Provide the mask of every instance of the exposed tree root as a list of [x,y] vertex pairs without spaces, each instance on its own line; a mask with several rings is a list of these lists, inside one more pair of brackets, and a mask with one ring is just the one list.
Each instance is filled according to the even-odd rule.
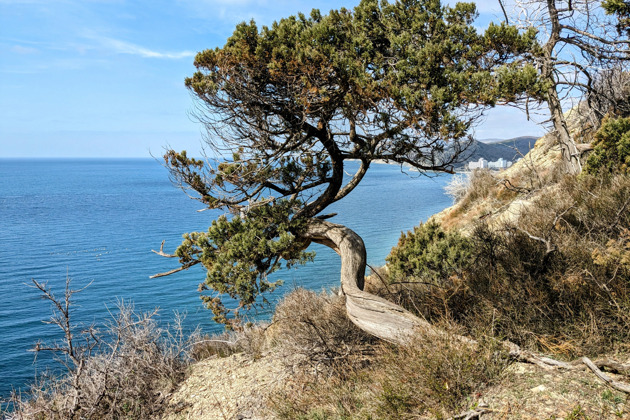
[[473,420],[480,419],[482,415],[494,411],[486,407],[477,407],[479,408],[472,409],[449,418],[449,420]]
[[[397,305],[382,298],[363,291],[366,266],[366,251],[362,239],[352,230],[344,226],[317,219],[313,219],[309,224],[306,237],[311,241],[325,245],[333,249],[341,258],[341,292],[346,296],[346,308],[349,319],[362,330],[386,341],[396,344],[406,344],[414,334],[419,333],[427,336],[438,336],[446,334],[429,323]],[[600,368],[608,368],[619,373],[630,374],[630,365],[625,365],[608,359],[594,362],[585,357],[572,362],[563,362],[529,352],[506,340],[504,344],[512,358],[521,362],[532,363],[546,370],[563,369],[574,370],[588,368],[601,380],[618,391],[630,394],[630,385],[612,379],[601,371]],[[476,419],[482,412],[477,413],[473,410],[453,418],[456,419]],[[467,344],[475,344],[475,340],[462,336],[454,337]]]
[[421,319],[399,306],[382,298],[363,291],[366,266],[366,253],[364,244],[360,236],[347,227],[316,219],[309,223],[307,234],[308,240],[325,245],[333,249],[341,258],[341,292],[346,296],[346,308],[348,316],[353,323],[366,332],[386,341],[398,344],[405,344],[417,330],[430,335],[441,333],[425,320]]

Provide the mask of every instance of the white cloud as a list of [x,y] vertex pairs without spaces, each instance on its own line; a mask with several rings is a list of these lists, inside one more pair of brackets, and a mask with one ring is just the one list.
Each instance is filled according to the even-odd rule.
[[40,51],[37,49],[32,47],[28,47],[19,45],[14,45],[11,49],[13,52],[24,55],[37,53]]
[[134,55],[146,58],[171,59],[179,59],[191,57],[194,57],[196,53],[192,51],[168,52],[161,52],[153,50],[131,43],[124,41],[106,37],[99,37],[98,40],[103,46],[117,53]]

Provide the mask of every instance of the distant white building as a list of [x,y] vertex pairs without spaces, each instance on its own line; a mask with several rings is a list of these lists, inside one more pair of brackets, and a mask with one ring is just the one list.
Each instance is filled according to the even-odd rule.
[[512,165],[512,161],[507,161],[501,157],[497,161],[489,162],[485,158],[481,158],[475,162],[468,162],[468,170],[479,169],[486,169],[484,168],[493,169],[504,169],[509,167]]
[[480,159],[476,162],[469,162],[467,167],[471,170],[476,169],[481,169],[488,168],[488,164],[489,164],[487,160],[483,158],[478,158]]
[[488,168],[493,169],[504,169],[509,167],[513,164],[512,163],[511,161],[507,161],[500,157],[497,161],[491,162],[488,163]]

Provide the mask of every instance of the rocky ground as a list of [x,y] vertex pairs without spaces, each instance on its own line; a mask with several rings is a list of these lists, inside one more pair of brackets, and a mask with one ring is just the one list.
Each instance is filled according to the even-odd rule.
[[560,369],[544,370],[534,364],[514,363],[505,370],[502,381],[479,396],[479,401],[491,410],[480,418],[493,420],[502,419],[565,419],[569,420],[586,419],[630,419],[630,402],[625,394],[614,391],[598,379],[594,374],[587,370],[569,371]]
[[[545,370],[535,365],[523,363],[514,363],[506,369],[500,382],[489,388],[478,392],[471,401],[470,408],[481,407],[484,412],[480,418],[489,420],[510,419],[534,420],[543,419],[590,420],[601,419],[630,419],[630,400],[627,395],[613,390],[587,370],[576,370],[568,371],[560,369]],[[248,419],[263,420],[275,418],[267,403],[276,391],[291,382],[291,372],[277,355],[269,353],[257,359],[244,354],[238,354],[223,358],[214,357],[193,365],[189,378],[183,383],[172,397],[169,408],[162,420],[196,419],[203,420],[243,420]],[[624,378],[609,374],[619,380]]]
[[268,411],[265,401],[278,387],[286,383],[289,373],[280,359],[269,354],[257,359],[241,353],[222,358],[214,357],[197,363],[192,366],[190,375],[171,398],[168,411],[162,420],[191,419],[199,420],[242,419],[254,419],[259,420],[273,418]]

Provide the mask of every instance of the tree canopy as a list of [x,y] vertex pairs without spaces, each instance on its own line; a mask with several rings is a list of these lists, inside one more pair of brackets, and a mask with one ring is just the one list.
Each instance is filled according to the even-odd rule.
[[[226,294],[239,301],[239,307],[251,308],[260,294],[275,287],[266,276],[280,267],[283,260],[289,265],[309,260],[312,255],[304,251],[312,239],[307,232],[309,224],[334,202],[346,197],[360,182],[375,160],[407,165],[419,171],[452,171],[453,164],[462,158],[468,144],[467,132],[488,106],[513,101],[525,94],[536,95],[543,90],[534,67],[521,59],[535,45],[535,30],[521,32],[506,24],[492,25],[482,34],[472,25],[477,14],[473,3],[459,3],[453,7],[442,6],[438,0],[400,0],[395,2],[364,0],[354,9],[333,10],[326,14],[314,9],[309,16],[299,14],[260,28],[253,22],[239,24],[225,46],[200,52],[195,58],[196,73],[185,82],[197,100],[197,116],[207,129],[206,139],[215,157],[204,161],[170,150],[164,159],[174,181],[211,209],[224,209],[228,214],[213,222],[208,232],[188,233],[175,253],[183,270],[201,262],[208,271],[202,288],[219,293],[203,297],[219,321],[232,322],[219,295]],[[358,169],[349,176],[345,175],[348,160],[358,161]]]
[[618,21],[616,25],[619,35],[623,35],[625,31],[625,36],[630,36],[630,2],[626,0],[605,0],[601,3],[604,9],[609,15],[617,16]]
[[543,91],[537,91],[533,97],[536,102],[546,102],[553,127],[565,159],[567,172],[577,174],[582,170],[581,153],[575,144],[581,141],[571,132],[565,113],[582,102],[582,109],[588,108],[591,115],[589,123],[592,134],[596,131],[604,118],[611,110],[626,106],[628,94],[628,65],[630,58],[630,3],[626,0],[512,0],[508,2],[500,0],[501,4],[512,3],[515,8],[511,22],[520,28],[538,28],[538,41],[527,57],[538,69],[540,83],[545,87]]

